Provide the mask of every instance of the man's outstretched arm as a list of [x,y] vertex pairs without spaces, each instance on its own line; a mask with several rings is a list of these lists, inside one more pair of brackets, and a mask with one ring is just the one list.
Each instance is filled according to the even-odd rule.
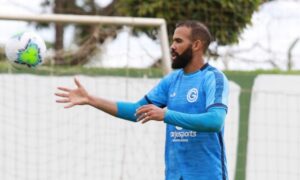
[[115,116],[117,113],[117,107],[115,103],[111,101],[98,97],[93,96],[89,94],[86,90],[76,78],[74,78],[74,81],[77,87],[78,88],[72,89],[64,87],[58,87],[58,91],[59,89],[61,91],[54,94],[59,97],[61,98],[55,101],[58,103],[62,103],[66,104],[65,108],[70,108],[77,105],[89,105],[101,110],[107,113]]
[[59,87],[57,88],[61,91],[54,94],[60,98],[60,99],[56,100],[57,103],[62,103],[66,104],[65,108],[70,108],[77,105],[89,105],[109,114],[120,118],[132,121],[136,121],[136,115],[135,117],[136,109],[143,105],[147,104],[147,102],[144,98],[139,101],[135,103],[123,102],[114,102],[103,98],[90,95],[86,90],[76,78],[74,78],[74,81],[77,87],[76,89],[72,89],[64,87]]

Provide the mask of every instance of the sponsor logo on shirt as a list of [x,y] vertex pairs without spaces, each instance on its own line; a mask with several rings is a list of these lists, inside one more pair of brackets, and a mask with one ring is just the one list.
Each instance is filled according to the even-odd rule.
[[193,88],[189,90],[187,94],[187,101],[192,103],[196,101],[198,98],[198,90],[195,88]]
[[176,126],[175,128],[178,130],[180,130],[178,131],[174,131],[170,132],[170,137],[171,137],[173,142],[188,142],[190,137],[195,137],[197,136],[197,132],[195,131],[189,130],[191,131],[180,131],[181,130],[184,128]]
[[184,128],[177,126],[174,127],[178,130],[182,130]]

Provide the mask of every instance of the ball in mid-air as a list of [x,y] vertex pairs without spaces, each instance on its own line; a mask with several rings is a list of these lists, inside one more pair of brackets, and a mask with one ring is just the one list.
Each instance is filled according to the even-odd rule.
[[46,46],[44,40],[37,34],[33,32],[23,32],[10,37],[5,46],[5,52],[8,59],[13,65],[17,65],[26,66],[32,68],[37,67],[37,66],[42,64],[43,62],[46,51]]

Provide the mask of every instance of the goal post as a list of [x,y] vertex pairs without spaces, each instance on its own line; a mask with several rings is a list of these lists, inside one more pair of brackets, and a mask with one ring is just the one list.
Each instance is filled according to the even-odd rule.
[[0,13],[0,20],[28,21],[42,22],[46,22],[63,23],[88,24],[97,24],[120,25],[125,25],[145,27],[149,26],[153,27],[157,27],[159,30],[159,38],[161,42],[162,60],[162,66],[164,74],[170,73],[171,69],[170,55],[166,21],[161,18],[150,18],[132,17],[102,16],[80,15],[76,15],[54,14],[42,14],[22,15],[6,14]]

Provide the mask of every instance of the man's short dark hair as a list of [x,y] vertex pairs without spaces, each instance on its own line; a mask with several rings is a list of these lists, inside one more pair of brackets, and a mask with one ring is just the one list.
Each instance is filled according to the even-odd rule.
[[176,28],[181,27],[186,27],[191,28],[191,40],[194,41],[199,40],[199,38],[202,42],[204,47],[203,48],[203,52],[207,52],[206,51],[209,45],[212,40],[212,37],[210,32],[208,28],[202,23],[198,21],[190,20],[186,20],[188,21],[182,21],[176,24]]

